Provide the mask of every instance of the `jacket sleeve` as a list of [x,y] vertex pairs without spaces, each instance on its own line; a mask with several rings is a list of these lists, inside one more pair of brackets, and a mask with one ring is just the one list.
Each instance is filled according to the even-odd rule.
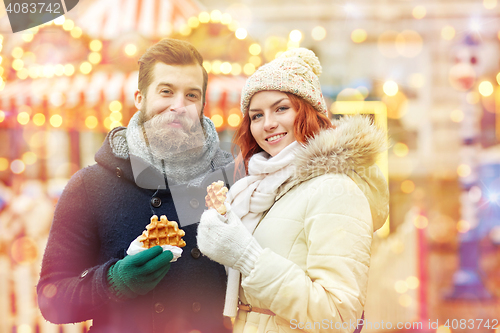
[[55,324],[72,323],[88,320],[92,318],[94,313],[112,297],[107,287],[106,276],[108,268],[118,260],[114,259],[102,264],[98,264],[99,241],[91,207],[89,207],[86,193],[85,184],[82,178],[83,171],[79,171],[70,180],[57,203],[51,228],[41,267],[40,279],[37,286],[38,304],[45,319]]
[[354,332],[356,321],[361,318],[366,294],[373,229],[370,208],[366,198],[352,180],[344,175],[336,175],[318,182],[306,189],[302,196],[308,200],[304,218],[304,234],[307,250],[305,269],[292,261],[277,254],[267,248],[262,252],[249,276],[243,279],[242,284],[245,294],[255,299],[286,321],[283,325],[290,327],[297,323],[321,323],[317,325],[304,326],[306,332],[319,332],[327,327],[331,332]]

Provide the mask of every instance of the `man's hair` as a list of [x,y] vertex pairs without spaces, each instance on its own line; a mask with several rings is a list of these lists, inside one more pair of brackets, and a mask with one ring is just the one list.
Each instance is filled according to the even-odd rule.
[[[291,93],[285,92],[294,108],[297,112],[293,126],[295,139],[300,143],[305,144],[311,138],[324,129],[335,128],[327,116],[317,111],[312,105],[302,98]],[[236,131],[233,138],[233,145],[232,149],[233,153],[239,148],[241,153],[236,160],[236,170],[242,170],[242,163],[244,166],[244,170],[248,171],[248,163],[251,157],[262,150],[253,136],[250,129],[251,121],[248,111],[243,115],[243,119],[239,127]],[[244,176],[239,173],[239,177]]]
[[202,105],[204,105],[205,101],[208,77],[207,72],[203,66],[203,59],[201,55],[190,43],[180,40],[165,38],[149,48],[138,61],[139,65],[138,89],[144,97],[149,86],[153,80],[155,62],[162,62],[168,65],[200,65],[203,74],[202,101]]

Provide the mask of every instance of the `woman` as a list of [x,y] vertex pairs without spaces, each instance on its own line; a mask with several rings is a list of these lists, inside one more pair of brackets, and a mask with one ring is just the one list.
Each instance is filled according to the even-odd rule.
[[230,267],[226,300],[225,315],[236,316],[234,332],[353,332],[362,314],[365,303],[372,235],[385,222],[388,212],[388,193],[387,182],[374,164],[378,154],[385,149],[385,134],[361,116],[353,117],[333,126],[328,119],[325,102],[321,92],[318,76],[321,72],[319,61],[311,50],[295,49],[261,67],[247,81],[242,93],[242,109],[244,119],[235,136],[235,142],[240,148],[247,175],[232,186],[226,199],[227,213],[222,215],[212,208],[203,213],[198,231],[198,244],[201,252],[213,260]]

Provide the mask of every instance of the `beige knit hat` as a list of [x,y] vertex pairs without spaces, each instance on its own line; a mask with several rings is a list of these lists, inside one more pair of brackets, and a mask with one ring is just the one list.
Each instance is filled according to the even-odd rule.
[[241,102],[241,111],[245,114],[248,110],[251,99],[255,93],[262,91],[268,91],[272,90],[292,93],[304,99],[308,102],[319,112],[327,115],[326,103],[322,94],[319,79],[322,69],[318,58],[312,51],[304,48],[296,48],[285,52],[277,58],[267,64],[260,67],[253,75],[248,78],[242,91]]

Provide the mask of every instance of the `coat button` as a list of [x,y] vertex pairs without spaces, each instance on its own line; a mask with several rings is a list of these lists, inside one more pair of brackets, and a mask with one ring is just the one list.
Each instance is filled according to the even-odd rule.
[[199,204],[199,201],[196,199],[191,199],[190,202],[191,207],[194,208],[198,208]]
[[83,278],[89,273],[88,270],[86,270],[82,272],[80,276],[82,278]]
[[194,259],[198,259],[201,255],[201,251],[196,247],[191,250],[191,255]]
[[161,205],[161,199],[157,197],[153,197],[151,200],[151,205],[156,208],[160,207]]
[[123,173],[124,172],[120,169],[122,168],[117,167],[116,170],[116,176],[120,178],[122,177]]
[[165,308],[163,304],[159,302],[155,304],[154,309],[155,307],[155,312],[157,313],[161,313],[163,312]]
[[199,302],[195,302],[192,304],[192,308],[193,312],[197,313],[198,312],[201,310],[201,304]]

